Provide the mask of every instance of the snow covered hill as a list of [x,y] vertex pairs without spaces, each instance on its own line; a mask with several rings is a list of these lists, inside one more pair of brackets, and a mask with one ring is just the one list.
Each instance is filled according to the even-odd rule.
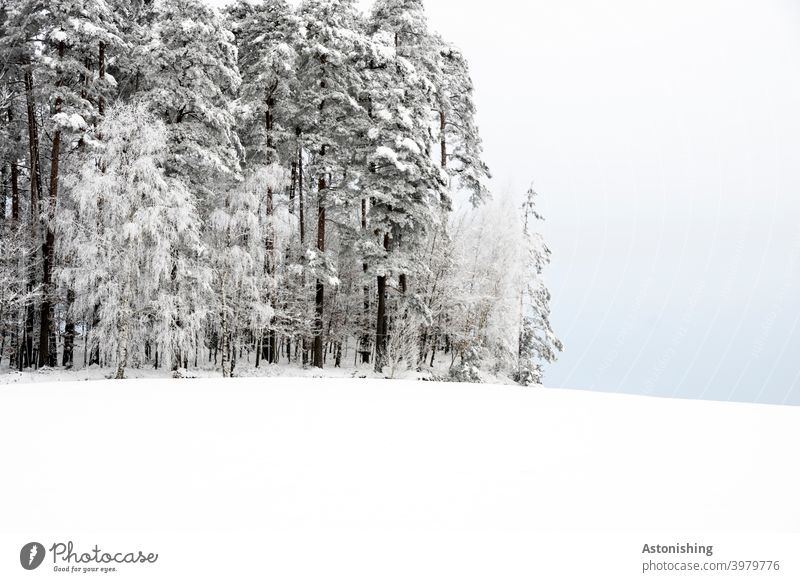
[[[796,542],[800,529],[798,446],[800,442],[800,408],[678,400],[518,387],[373,380],[253,378],[246,379],[142,380],[0,385],[0,536],[5,554],[0,563],[0,580],[23,579],[17,549],[30,540],[85,540],[85,545],[154,547],[162,556],[146,576],[133,565],[114,579],[298,579],[403,580],[487,579],[482,573],[506,571],[500,579],[535,580],[536,563],[561,552],[573,557],[560,568],[549,564],[548,580],[569,579],[578,572],[597,572],[601,562],[587,565],[581,543],[621,553],[630,572],[619,572],[616,581],[638,572],[642,542],[657,543],[642,532],[672,532],[682,540],[696,533],[768,532]],[[533,543],[556,545],[544,554]]]

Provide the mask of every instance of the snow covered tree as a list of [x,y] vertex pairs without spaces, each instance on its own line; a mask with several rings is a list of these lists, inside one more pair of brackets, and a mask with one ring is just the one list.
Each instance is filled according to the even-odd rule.
[[475,119],[474,89],[467,62],[462,53],[455,47],[437,36],[436,41],[439,53],[436,68],[436,105],[438,116],[438,134],[440,149],[440,163],[453,181],[453,190],[466,192],[472,205],[476,206],[488,199],[489,195],[487,181],[490,176],[489,170],[482,157],[482,142]]
[[239,0],[227,8],[227,22],[234,36],[238,52],[238,67],[243,79],[238,94],[237,130],[245,153],[245,162],[248,167],[268,164],[282,160],[294,161],[295,129],[293,122],[297,108],[293,93],[296,89],[296,55],[293,43],[297,41],[299,33],[299,23],[290,6],[285,0],[268,0],[258,3],[251,3],[245,0]]
[[91,342],[115,361],[115,377],[122,378],[128,365],[140,365],[152,355],[159,354],[165,359],[187,349],[193,342],[190,332],[200,328],[205,309],[199,301],[190,311],[180,304],[182,297],[174,294],[174,288],[193,289],[198,295],[208,290],[209,282],[191,258],[178,255],[179,250],[193,249],[200,254],[200,225],[191,195],[179,178],[168,176],[165,169],[169,156],[167,128],[142,103],[112,107],[99,127],[100,138],[95,151],[87,152],[71,183],[70,194],[75,204],[74,215],[62,217],[60,226],[72,260],[63,271],[64,280],[76,292],[74,310],[90,321],[97,309],[96,320],[91,332]]
[[356,139],[364,122],[364,111],[358,100],[361,90],[360,72],[366,40],[361,31],[361,23],[353,0],[307,0],[300,6],[298,15],[304,32],[298,43],[298,109],[297,125],[302,147],[309,157],[309,169],[317,184],[317,233],[316,248],[308,252],[308,267],[316,279],[313,337],[313,366],[323,368],[323,323],[326,283],[335,285],[337,281],[334,264],[326,250],[326,227],[330,219],[327,213],[352,204],[352,167]]
[[520,298],[520,316],[517,371],[515,379],[523,385],[540,384],[542,379],[542,363],[554,361],[558,352],[563,349],[562,344],[553,332],[550,322],[550,293],[544,283],[542,276],[543,270],[550,260],[550,252],[540,233],[534,231],[534,223],[542,219],[535,206],[537,194],[531,185],[526,194],[526,198],[522,207],[523,219],[522,253],[523,277]]
[[[219,12],[200,0],[157,0],[147,17],[153,24],[146,32],[145,42],[136,53],[137,69],[141,77],[137,98],[164,121],[167,131],[168,150],[165,165],[167,176],[177,178],[187,186],[202,223],[208,226],[211,213],[224,204],[229,191],[239,180],[238,140],[234,130],[235,124],[232,102],[241,80],[236,64],[236,51],[233,34],[227,29]],[[177,312],[175,322],[185,338],[183,351],[174,353],[172,368],[176,370],[187,365],[189,353],[197,350],[201,333],[189,324],[195,321],[194,313],[207,302],[198,290],[184,287],[177,278],[173,282],[174,306]],[[176,272],[183,263],[193,263],[209,277],[208,264],[202,261],[195,247],[173,248],[173,258]],[[209,242],[218,241],[211,232]],[[222,289],[213,289],[216,294],[222,294]]]
[[[56,365],[56,332],[53,321],[55,304],[57,298],[53,284],[55,237],[53,223],[57,212],[62,160],[64,153],[82,143],[83,133],[96,118],[98,110],[113,84],[102,76],[95,75],[94,63],[101,59],[106,47],[121,45],[113,11],[104,0],[20,0],[12,5],[7,24],[9,33],[3,40],[3,50],[17,69],[17,76],[23,78],[25,86],[30,157],[29,161],[32,205],[41,220],[41,277],[43,290],[39,313],[38,364],[43,365]],[[45,181],[41,167],[40,138],[43,134],[50,139],[49,154],[50,169]],[[41,195],[46,180],[47,198]]]
[[[11,367],[17,366],[21,322],[20,311],[24,303],[25,275],[25,261],[23,257],[27,255],[30,238],[26,234],[23,225],[24,202],[20,188],[20,164],[25,155],[23,141],[24,127],[21,122],[19,91],[15,86],[15,66],[7,57],[11,54],[0,44],[0,130],[0,346],[0,362],[7,352]],[[7,38],[8,11],[3,5],[0,9],[0,38]]]
[[153,23],[142,46],[138,48],[135,55],[141,74],[139,99],[163,120],[167,126],[169,150],[167,172],[182,179],[203,204],[212,204],[220,179],[235,177],[239,169],[231,101],[241,82],[236,63],[236,51],[233,34],[227,30],[220,13],[200,0],[156,0],[152,8]]
[[408,291],[408,273],[416,270],[412,262],[425,240],[429,226],[440,224],[444,216],[442,212],[449,203],[444,174],[429,155],[430,123],[434,88],[424,65],[430,48],[428,31],[421,4],[417,1],[391,2],[379,0],[374,7],[369,26],[375,46],[366,72],[370,122],[367,140],[369,172],[364,177],[364,190],[370,201],[367,220],[374,236],[366,260],[377,276],[376,349],[375,368],[378,373],[382,369],[388,332],[388,319],[386,311],[388,278],[394,273],[401,296]]
[[[240,0],[227,9],[228,22],[238,46],[238,65],[243,79],[237,104],[237,130],[244,154],[244,169],[249,180],[256,176],[272,177],[276,168],[266,169],[274,165],[291,165],[293,177],[290,192],[289,209],[293,212],[295,179],[297,174],[296,151],[296,134],[293,122],[297,108],[295,99],[296,83],[296,55],[293,45],[299,37],[299,22],[286,0],[267,0],[257,4]],[[276,206],[276,186],[269,179],[267,187],[260,189],[263,193],[262,204],[267,216],[266,231],[261,239],[265,245],[264,265],[272,291],[270,299],[273,309],[287,301],[278,294],[286,286],[278,282],[280,275],[276,269],[279,258],[275,231],[272,224]],[[270,363],[276,363],[278,358],[276,317],[272,317],[264,337],[259,338],[262,348],[256,359],[263,357]]]
[[9,217],[0,220],[0,364],[6,356],[12,369],[20,367],[25,363],[20,350],[23,346],[24,337],[22,331],[26,306],[36,300],[39,292],[39,288],[28,288],[26,284],[26,260],[32,250],[29,237],[26,236],[27,225]]
[[284,173],[278,165],[271,165],[251,174],[245,182],[230,190],[223,206],[217,208],[210,214],[208,226],[213,280],[212,286],[216,292],[217,302],[215,314],[219,331],[223,376],[232,376],[235,349],[232,340],[241,329],[257,334],[269,325],[272,319],[275,281],[272,269],[268,268],[269,259],[265,256],[269,250],[263,243],[268,233],[272,232],[272,212],[266,212],[263,204],[267,190],[273,190],[283,185]]
[[[449,357],[448,375],[456,381],[484,381],[495,377],[510,376],[524,385],[541,382],[543,364],[554,360],[561,346],[549,323],[549,293],[541,275],[549,260],[549,252],[534,223],[541,218],[534,206],[534,194],[530,191],[521,212],[515,201],[508,197],[491,201],[477,209],[461,210],[450,225],[453,259],[445,263],[447,293],[440,299],[441,304],[431,301],[435,324],[430,332],[433,350],[442,349]],[[430,290],[424,297],[437,297]]]

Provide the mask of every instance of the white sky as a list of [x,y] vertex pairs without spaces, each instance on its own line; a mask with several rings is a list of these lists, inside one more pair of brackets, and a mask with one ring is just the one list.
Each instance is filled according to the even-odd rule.
[[471,64],[486,155],[494,175],[495,193],[520,195],[534,179],[547,220],[544,229],[554,255],[548,276],[553,294],[553,324],[567,347],[559,362],[548,369],[547,385],[654,394],[800,404],[800,334],[794,333],[800,312],[800,4],[794,0],[619,0],[609,1],[426,0],[430,25],[463,49]]

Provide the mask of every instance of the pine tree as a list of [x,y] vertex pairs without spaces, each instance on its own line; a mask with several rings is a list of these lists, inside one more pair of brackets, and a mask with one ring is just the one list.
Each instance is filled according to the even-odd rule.
[[[167,129],[168,154],[165,168],[167,175],[183,182],[189,190],[202,223],[207,225],[212,211],[223,205],[229,191],[239,181],[238,141],[234,130],[235,124],[232,102],[241,80],[236,64],[236,51],[233,34],[227,29],[220,13],[200,0],[160,0],[144,18],[152,22],[144,43],[135,55],[136,69],[141,77],[137,98],[164,121]],[[199,290],[183,285],[176,275],[172,290],[172,303],[176,312],[175,324],[180,330],[172,364],[174,371],[188,365],[189,354],[197,351],[202,331],[201,320],[197,317],[207,300]],[[185,266],[191,265],[205,281],[211,278],[208,262],[199,255],[201,249],[188,246],[173,248],[174,271],[178,272]],[[208,232],[208,243],[217,240]],[[217,288],[215,303],[223,290]]]
[[[299,36],[299,23],[288,3],[283,0],[270,0],[257,4],[240,0],[227,9],[228,22],[235,37],[238,50],[238,64],[243,80],[239,91],[237,123],[237,130],[244,154],[244,167],[249,180],[258,175],[269,177],[275,175],[273,164],[293,167],[289,198],[293,198],[297,170],[296,159],[297,148],[293,120],[296,114],[296,54],[292,45]],[[286,314],[277,314],[278,306],[287,303],[287,297],[278,295],[287,286],[276,269],[280,252],[273,223],[276,209],[276,193],[271,181],[266,188],[259,189],[263,194],[262,205],[266,212],[266,231],[262,237],[265,246],[264,265],[270,290],[269,297],[275,315],[268,323],[268,330],[262,337],[262,330],[256,330],[262,347],[256,357],[258,363],[263,356],[269,363],[277,363],[278,355],[277,320],[286,318]],[[289,199],[289,211],[293,212],[294,199]]]
[[[41,257],[43,290],[39,313],[38,365],[56,365],[56,332],[53,322],[56,294],[53,284],[53,274],[57,268],[54,258],[56,240],[53,224],[58,207],[62,157],[65,152],[83,143],[83,133],[95,119],[98,105],[111,88],[102,78],[99,82],[95,79],[93,64],[98,53],[105,46],[115,46],[121,43],[112,10],[104,0],[70,0],[57,2],[50,0],[21,0],[10,17],[8,27],[11,33],[4,42],[5,50],[21,70],[25,85],[30,156],[29,160],[32,206],[41,220]],[[42,133],[50,137],[49,158],[50,167],[47,179],[47,198],[43,197],[44,178],[41,166],[39,139]],[[38,112],[44,113],[44,126],[39,128]]]
[[520,297],[520,323],[517,372],[515,378],[519,383],[525,385],[540,384],[542,379],[542,362],[552,362],[563,348],[562,344],[553,332],[550,322],[550,293],[544,283],[542,276],[543,270],[550,260],[550,251],[539,233],[534,231],[534,223],[543,219],[536,209],[536,200],[537,194],[531,185],[526,194],[526,199],[522,207],[523,219],[522,254],[524,275]]
[[317,187],[317,227],[316,248],[307,252],[307,268],[316,279],[313,336],[313,366],[323,368],[325,284],[337,284],[335,265],[326,251],[326,226],[335,216],[329,214],[352,204],[352,168],[355,151],[355,140],[364,124],[364,111],[358,101],[362,83],[360,72],[366,41],[361,31],[361,23],[352,0],[306,0],[300,7],[298,13],[304,32],[298,43],[298,109],[297,124],[302,147],[309,157],[309,172],[315,179]]
[[474,89],[467,62],[462,53],[455,47],[436,36],[435,42],[439,53],[435,68],[437,89],[436,102],[441,165],[447,172],[453,182],[451,186],[456,191],[465,191],[474,207],[489,199],[487,181],[490,176],[489,170],[482,158],[482,143],[475,118]]
[[375,48],[366,73],[371,124],[366,140],[369,171],[364,178],[364,189],[371,202],[367,219],[374,236],[367,258],[377,277],[376,349],[375,370],[381,372],[388,333],[387,294],[388,278],[395,273],[401,295],[405,296],[408,289],[408,273],[416,270],[413,260],[424,243],[429,227],[441,223],[448,198],[445,188],[445,176],[429,155],[430,121],[434,95],[432,83],[425,66],[431,49],[427,27],[420,1],[393,2],[379,1],[375,6],[369,24]]
[[204,205],[212,203],[220,179],[226,177],[234,178],[239,169],[231,101],[241,82],[236,63],[236,51],[233,34],[227,30],[220,14],[200,0],[159,0],[153,5],[151,17],[153,24],[135,56],[141,76],[137,97],[162,119],[167,126],[169,149],[167,172],[183,180]]
[[237,132],[245,153],[245,163],[247,167],[258,167],[280,161],[294,161],[295,149],[295,129],[292,123],[297,111],[296,95],[296,54],[293,45],[299,34],[299,23],[286,0],[266,0],[257,4],[239,0],[227,9],[227,22],[234,36],[238,52],[238,66],[242,79],[238,94]]

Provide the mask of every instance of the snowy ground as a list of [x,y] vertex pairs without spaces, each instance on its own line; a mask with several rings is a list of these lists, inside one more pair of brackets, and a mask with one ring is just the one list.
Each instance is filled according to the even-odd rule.
[[[782,560],[782,570],[763,577],[652,574],[658,580],[797,580],[800,575],[800,471],[796,449],[800,440],[800,408],[665,399],[519,387],[374,380],[259,378],[146,380],[0,385],[0,581],[99,576],[119,580],[643,580],[641,545],[692,542],[714,544],[718,559]],[[112,574],[55,572],[50,552],[40,568],[29,573],[20,567],[19,552],[24,543],[37,540],[47,547],[71,539],[77,547],[159,552],[156,564],[125,564]]]
[[[279,364],[262,364],[257,368],[254,364],[255,357],[250,354],[239,360],[234,370],[234,375],[241,378],[256,377],[335,378],[362,378],[381,379],[386,378],[410,380],[429,380],[433,378],[448,378],[452,361],[450,355],[444,354],[437,359],[434,366],[425,365],[419,370],[408,370],[399,365],[394,371],[388,365],[384,369],[384,375],[375,374],[372,363],[355,365],[352,352],[346,352],[341,367],[337,368],[331,363],[327,363],[323,371],[308,365],[304,367],[300,364],[283,361]],[[115,369],[108,367],[78,365],[73,369],[43,367],[37,370],[27,369],[23,371],[10,370],[7,360],[0,367],[0,385],[7,384],[99,380],[106,380],[114,376]],[[169,369],[155,369],[151,365],[141,368],[127,368],[125,374],[128,379],[171,379],[173,374]],[[218,378],[222,376],[221,368],[212,364],[197,367],[181,372],[186,376],[192,378]],[[487,371],[477,371],[484,383],[505,384],[515,384],[512,379],[501,374],[497,375]],[[83,350],[77,349],[76,354],[76,362],[82,361]]]

